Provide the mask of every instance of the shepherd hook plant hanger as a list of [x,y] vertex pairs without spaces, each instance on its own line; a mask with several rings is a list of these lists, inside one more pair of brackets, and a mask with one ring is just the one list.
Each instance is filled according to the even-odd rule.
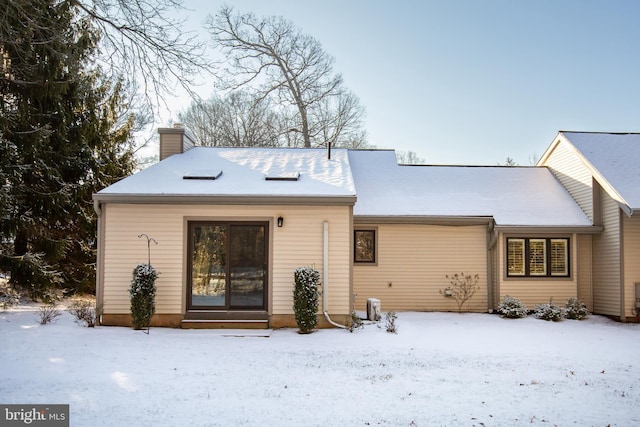
[[138,238],[142,238],[143,236],[147,239],[148,253],[148,265],[151,265],[150,260],[150,245],[152,240],[157,246],[158,242],[153,238],[151,238],[146,234],[143,233],[138,235]]

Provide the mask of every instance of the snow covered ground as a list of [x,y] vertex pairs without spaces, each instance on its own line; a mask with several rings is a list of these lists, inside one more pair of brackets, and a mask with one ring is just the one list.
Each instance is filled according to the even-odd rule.
[[86,328],[77,325],[66,311],[55,324],[39,326],[35,308],[22,306],[0,313],[0,403],[70,403],[71,426],[303,426],[608,426],[640,426],[640,324],[620,324],[595,315],[584,321],[545,322],[531,317],[512,321],[488,314],[425,313],[398,313],[398,334],[391,334],[374,324],[353,333],[338,329],[318,331],[308,335],[298,335],[295,330],[243,331],[152,329],[150,334],[119,327]]

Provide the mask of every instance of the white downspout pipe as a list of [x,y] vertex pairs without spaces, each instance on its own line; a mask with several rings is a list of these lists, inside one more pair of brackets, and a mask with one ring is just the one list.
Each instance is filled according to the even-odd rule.
[[348,329],[347,326],[339,324],[331,320],[328,313],[328,284],[329,282],[328,278],[329,270],[329,225],[328,221],[324,221],[323,224],[323,287],[322,291],[323,295],[323,312],[326,320],[332,325],[339,328]]

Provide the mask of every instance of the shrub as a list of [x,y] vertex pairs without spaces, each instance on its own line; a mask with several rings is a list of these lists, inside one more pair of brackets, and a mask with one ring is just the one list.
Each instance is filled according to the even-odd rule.
[[319,294],[318,289],[320,281],[320,276],[319,272],[311,267],[300,267],[294,271],[294,289],[293,294],[295,319],[300,333],[309,333],[313,331],[317,324],[317,316],[319,301]]
[[155,299],[156,289],[155,284],[158,274],[151,264],[139,264],[134,268],[130,291],[131,311],[133,327],[137,330],[145,328],[149,328],[152,316],[155,312]]
[[68,307],[67,311],[75,317],[75,322],[80,325],[84,325],[88,327],[95,327],[102,310],[100,306],[96,306],[96,305],[88,301],[76,301]]
[[535,316],[540,319],[550,321],[557,321],[561,320],[563,316],[562,309],[557,306],[551,301],[549,303],[537,305],[535,309]]
[[40,306],[38,310],[39,322],[41,325],[45,325],[55,321],[57,317],[58,317],[62,314],[57,308],[57,303],[53,302]]
[[385,320],[386,332],[391,333],[397,334],[397,332],[398,328],[396,324],[397,316],[395,312],[391,311],[387,312],[385,316]]
[[585,304],[577,298],[573,297],[568,299],[565,305],[564,315],[568,319],[582,320],[586,318],[590,314],[587,309]]
[[528,314],[528,310],[526,306],[517,298],[506,295],[501,303],[498,304],[497,310],[499,314],[503,317],[508,318],[525,318]]
[[458,306],[458,312],[462,312],[462,308],[465,303],[474,296],[479,287],[478,285],[479,277],[478,273],[474,275],[462,273],[457,273],[452,276],[447,275],[445,276],[450,282],[451,286],[444,290],[440,290],[441,295],[452,296],[455,300]]
[[352,311],[350,319],[347,320],[347,324],[346,325],[349,331],[352,332],[355,330],[364,328],[364,324],[362,320],[355,311]]
[[19,304],[20,300],[20,294],[16,291],[6,283],[2,283],[0,280],[0,309],[6,310],[15,305]]

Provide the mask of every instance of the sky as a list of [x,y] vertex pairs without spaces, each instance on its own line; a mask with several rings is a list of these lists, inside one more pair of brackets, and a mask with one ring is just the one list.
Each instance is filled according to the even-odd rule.
[[[637,22],[640,11],[640,1],[548,0],[535,1],[469,0],[448,1],[328,0],[319,1],[283,0],[235,0],[229,3],[239,12],[252,12],[259,16],[282,16],[296,24],[302,32],[316,38],[327,52],[335,58],[334,70],[343,76],[345,85],[358,96],[367,113],[364,125],[370,145],[414,152],[428,164],[463,164],[496,165],[512,157],[519,165],[529,165],[542,154],[560,130],[611,132],[640,132],[640,26]],[[205,17],[216,12],[224,2],[213,0],[183,0],[188,10],[185,28],[202,29]],[[168,126],[189,104],[189,98],[183,95],[169,100],[170,109],[160,118]],[[211,94],[211,87],[205,84],[196,89],[206,98]]]

